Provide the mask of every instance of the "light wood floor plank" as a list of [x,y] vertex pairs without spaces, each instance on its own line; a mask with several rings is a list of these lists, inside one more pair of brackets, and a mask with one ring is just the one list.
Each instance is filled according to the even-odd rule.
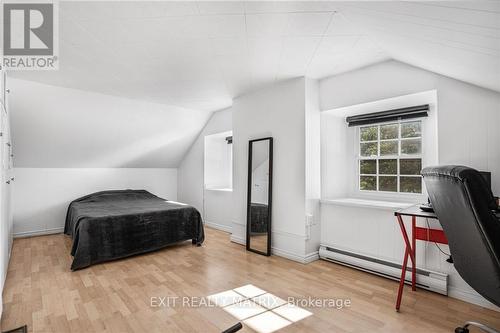
[[[71,272],[70,239],[62,234],[20,239],[15,239],[3,296],[4,310],[1,322],[2,331],[27,324],[30,332],[188,332],[217,333],[233,325],[237,320],[219,308],[205,307],[151,307],[151,297],[202,297],[248,284],[253,284],[284,299],[291,297],[322,299],[327,298],[349,298],[352,303],[351,307],[342,309],[322,308],[308,308],[314,315],[281,330],[284,332],[340,332],[449,332],[466,320],[477,320],[500,328],[500,313],[423,290],[413,291],[406,287],[400,314],[395,312],[394,305],[398,283],[390,280],[324,261],[318,261],[304,265],[275,256],[265,257],[245,251],[244,247],[230,242],[228,234],[207,228],[206,241],[202,247],[195,247],[188,242],[172,246],[160,251],[93,266],[83,270]],[[245,326],[241,333],[254,332]]]

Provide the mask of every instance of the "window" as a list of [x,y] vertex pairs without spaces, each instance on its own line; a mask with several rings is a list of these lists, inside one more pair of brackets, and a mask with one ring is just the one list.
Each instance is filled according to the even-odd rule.
[[358,157],[359,177],[359,190],[367,191],[422,194],[422,180],[420,173],[422,166],[422,120],[412,120],[364,126],[359,128],[359,153]]
[[228,190],[232,189],[232,140],[230,139],[232,136],[232,131],[229,131],[205,136],[204,159],[204,181],[205,189],[214,190]]

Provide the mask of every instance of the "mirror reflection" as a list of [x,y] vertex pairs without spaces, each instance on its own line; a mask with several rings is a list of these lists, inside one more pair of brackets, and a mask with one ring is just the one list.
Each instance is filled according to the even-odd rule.
[[272,138],[267,138],[263,139],[255,140],[250,141],[249,170],[249,193],[248,212],[247,249],[266,255],[270,255],[270,245],[271,201],[271,185],[272,163]]

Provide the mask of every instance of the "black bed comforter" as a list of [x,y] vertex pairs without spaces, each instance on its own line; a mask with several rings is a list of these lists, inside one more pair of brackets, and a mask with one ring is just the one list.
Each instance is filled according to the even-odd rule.
[[70,235],[73,240],[71,254],[74,258],[71,269],[76,270],[93,264],[156,250],[174,243],[192,239],[193,243],[200,244],[204,241],[204,232],[202,220],[200,214],[194,207],[165,200],[154,195],[144,190],[118,190],[97,192],[72,201],[68,208],[65,225],[65,234]]

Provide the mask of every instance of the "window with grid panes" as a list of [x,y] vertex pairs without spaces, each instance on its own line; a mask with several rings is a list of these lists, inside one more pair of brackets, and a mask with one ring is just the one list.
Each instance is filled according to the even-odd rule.
[[413,120],[363,126],[359,128],[359,153],[358,157],[359,177],[359,191],[366,191],[422,194],[422,178],[420,174],[422,166],[422,120]]

